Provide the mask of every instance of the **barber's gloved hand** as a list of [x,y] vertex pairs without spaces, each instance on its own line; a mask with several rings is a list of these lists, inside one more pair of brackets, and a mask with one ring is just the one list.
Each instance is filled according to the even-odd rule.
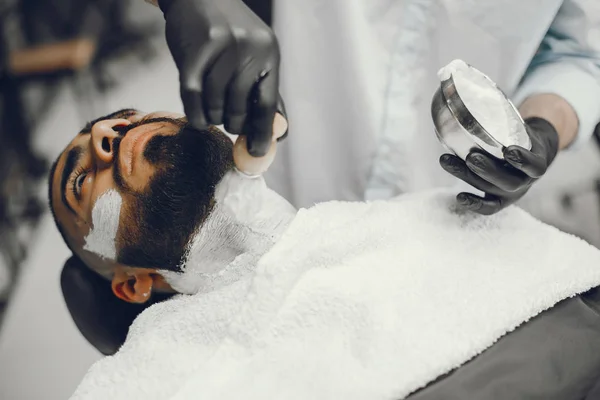
[[271,29],[240,0],[159,0],[159,5],[164,14],[166,22],[166,40],[180,74],[180,89],[186,116],[195,128],[202,129],[209,125],[223,125],[229,133],[247,135],[248,152],[253,156],[264,156],[270,147],[273,122],[276,110],[285,116],[283,102],[278,93],[280,56],[278,43]]
[[173,294],[153,294],[151,299],[147,303],[141,304],[127,303],[117,298],[112,292],[110,282],[91,270],[77,257],[73,256],[65,263],[61,275],[61,286],[66,305],[77,327],[88,342],[105,355],[115,354],[125,341],[130,325],[141,312],[153,304],[170,298]]
[[534,182],[544,174],[554,159],[558,151],[559,139],[556,129],[547,121],[541,118],[529,118],[525,122],[528,133],[532,143],[531,152],[519,146],[510,146],[504,149],[505,161],[475,150],[468,154],[465,162],[453,155],[445,154],[441,156],[440,163],[444,170],[485,193],[484,198],[468,193],[458,193],[457,200],[460,208],[486,215],[494,214],[519,200],[528,190]]

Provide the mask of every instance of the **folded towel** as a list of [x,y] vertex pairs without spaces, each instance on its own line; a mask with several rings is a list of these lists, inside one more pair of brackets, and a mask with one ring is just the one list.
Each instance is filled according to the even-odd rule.
[[72,399],[340,399],[401,399],[482,352],[505,334],[561,300],[600,285],[600,251],[581,240],[542,223],[513,206],[491,217],[453,212],[454,193],[437,191],[403,196],[395,200],[364,203],[328,202],[300,211],[280,241],[258,262],[253,276],[211,293],[179,297],[147,309],[132,325],[126,343],[115,356],[106,358],[93,365]]

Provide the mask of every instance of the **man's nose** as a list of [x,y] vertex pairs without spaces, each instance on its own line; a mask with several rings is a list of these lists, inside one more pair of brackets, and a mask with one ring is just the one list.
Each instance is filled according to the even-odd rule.
[[93,125],[91,130],[92,150],[98,162],[106,164],[112,164],[114,155],[114,148],[113,143],[115,138],[119,137],[119,133],[114,129],[115,127],[129,125],[130,121],[123,119],[113,119],[109,120],[105,120],[97,122]]

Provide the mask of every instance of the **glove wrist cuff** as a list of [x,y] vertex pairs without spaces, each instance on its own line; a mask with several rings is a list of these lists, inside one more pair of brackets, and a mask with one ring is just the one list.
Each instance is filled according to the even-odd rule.
[[145,1],[151,2],[160,8],[164,15],[165,14],[169,11],[168,10],[174,1],[172,0],[147,0]]

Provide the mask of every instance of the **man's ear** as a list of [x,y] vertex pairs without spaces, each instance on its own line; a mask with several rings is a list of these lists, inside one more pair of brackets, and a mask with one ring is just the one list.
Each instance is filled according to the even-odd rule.
[[152,270],[139,268],[116,267],[111,286],[114,294],[120,299],[130,303],[144,303],[149,300],[152,290],[154,282],[154,271]]
[[[92,270],[74,254],[65,264],[62,271],[60,283],[66,306],[76,326],[87,341],[105,355],[111,355],[117,352],[120,347],[125,341],[129,327],[136,317],[147,308],[152,305],[170,299],[174,294],[154,293],[149,301],[143,304],[137,304],[127,303],[115,297],[110,288],[109,281]],[[158,289],[159,279],[154,286]]]

